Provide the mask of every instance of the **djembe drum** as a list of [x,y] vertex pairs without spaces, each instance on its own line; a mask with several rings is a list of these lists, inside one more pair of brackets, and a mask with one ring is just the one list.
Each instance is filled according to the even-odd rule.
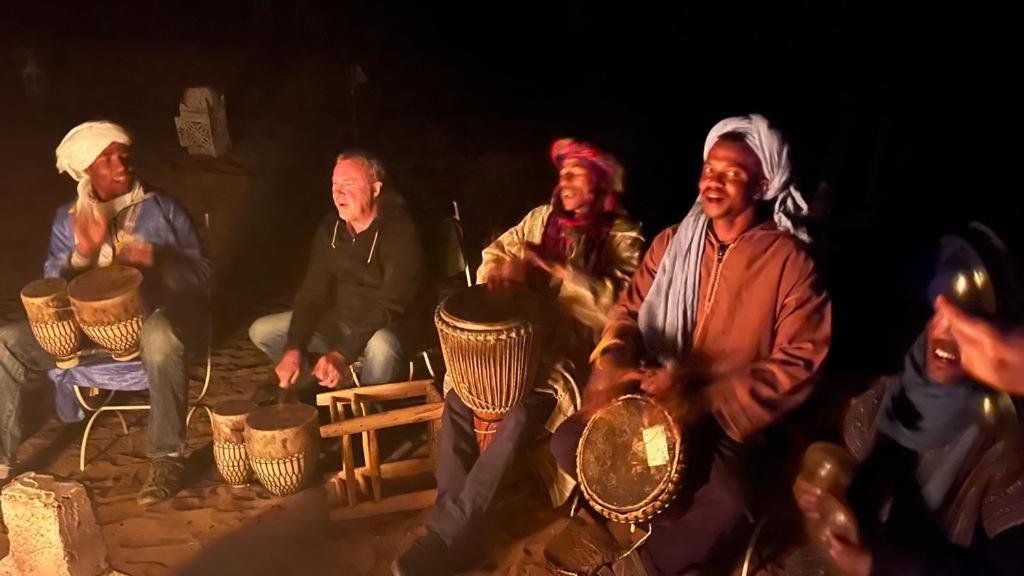
[[598,411],[585,427],[577,450],[577,472],[582,494],[595,510],[612,521],[633,524],[647,522],[667,507],[678,491],[684,467],[684,444],[677,425],[668,412],[648,397],[636,395],[626,395]]
[[140,293],[143,276],[137,269],[127,266],[113,265],[106,267],[93,269],[78,276],[69,283],[67,291],[72,308],[82,330],[89,338],[110,352],[113,359],[123,361],[134,359],[139,353],[139,343],[144,319]]
[[319,453],[320,439],[317,409],[311,406],[296,404],[280,404],[256,409],[247,415],[244,435],[245,445],[251,467],[258,481],[274,495],[281,496],[297,493],[311,481],[315,473]]
[[81,342],[81,333],[68,299],[67,284],[62,278],[45,278],[31,282],[23,288],[20,294],[32,333],[42,348],[54,357],[57,367],[65,369],[78,365],[78,354]]
[[435,312],[435,321],[449,379],[460,398],[474,412],[474,427],[480,452],[487,448],[505,413],[515,407],[533,387],[539,359],[538,348],[539,340],[535,323],[539,308],[538,300],[526,289],[495,290],[485,285],[477,285],[447,297]]
[[214,459],[218,470],[224,479],[233,487],[246,486],[253,476],[245,446],[244,433],[248,414],[257,409],[257,405],[252,401],[235,400],[218,403],[211,413],[212,442]]

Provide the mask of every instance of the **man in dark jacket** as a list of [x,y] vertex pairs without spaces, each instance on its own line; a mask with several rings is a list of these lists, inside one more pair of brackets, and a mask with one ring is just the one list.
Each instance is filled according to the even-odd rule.
[[326,217],[317,229],[306,275],[295,301],[294,310],[258,318],[250,328],[250,339],[276,363],[275,371],[282,388],[296,387],[303,373],[303,353],[310,353],[311,376],[328,388],[338,387],[352,362],[362,358],[361,383],[368,384],[388,382],[395,378],[404,359],[402,346],[396,330],[419,291],[423,269],[423,253],[417,231],[399,196],[384,188],[384,172],[379,161],[364,152],[339,154],[332,175],[332,193],[337,212]]
[[[1024,573],[1024,492],[1024,453],[1021,449],[1022,432],[1016,409],[1008,397],[987,388],[965,369],[961,344],[946,315],[948,310],[937,309],[906,355],[902,371],[881,378],[851,402],[842,424],[843,443],[858,464],[850,486],[843,495],[857,522],[844,524],[833,523],[836,498],[802,477],[793,484],[797,505],[811,522],[826,522],[823,532],[825,559],[850,576],[891,576],[1016,575]],[[994,232],[976,222],[957,235],[943,238],[938,271],[929,289],[932,300],[942,294],[947,303],[956,304],[1001,330],[1019,327],[1024,316],[1014,259]],[[793,553],[789,565],[772,573],[787,574],[808,573],[806,564],[814,555]]]

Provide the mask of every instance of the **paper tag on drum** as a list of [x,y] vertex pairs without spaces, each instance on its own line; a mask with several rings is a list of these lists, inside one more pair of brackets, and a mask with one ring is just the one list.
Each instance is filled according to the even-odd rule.
[[652,467],[661,466],[668,464],[670,459],[667,437],[663,425],[658,425],[653,427],[642,429],[642,436],[645,449],[648,466]]

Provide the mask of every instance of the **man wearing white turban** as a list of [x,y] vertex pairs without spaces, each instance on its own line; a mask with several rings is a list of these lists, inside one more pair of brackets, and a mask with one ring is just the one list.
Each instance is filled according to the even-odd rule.
[[185,359],[188,351],[200,345],[206,334],[210,265],[201,253],[197,234],[183,209],[169,197],[146,189],[134,175],[130,135],[120,125],[103,121],[83,123],[70,131],[55,150],[57,171],[68,174],[78,183],[76,200],[59,208],[52,226],[44,276],[70,279],[83,271],[116,263],[135,267],[143,271],[142,297],[151,314],[145,319],[140,339],[140,360],[121,363],[82,361],[78,367],[65,370],[56,367],[53,358],[37,344],[26,321],[0,326],[0,479],[10,476],[22,437],[21,404],[23,389],[39,385],[46,373],[56,385],[55,398],[58,416],[65,421],[80,420],[83,416],[74,401],[72,386],[96,383],[128,390],[148,388],[150,392],[149,452],[152,462],[148,479],[138,496],[139,504],[147,505],[171,498],[181,489],[184,476],[185,425],[188,379]]
[[653,521],[652,533],[638,552],[647,573],[676,574],[713,560],[723,541],[749,516],[751,473],[754,453],[763,454],[763,431],[807,398],[830,346],[830,302],[819,283],[813,263],[800,244],[809,240],[799,224],[807,205],[791,182],[787,145],[762,116],[752,115],[722,120],[708,133],[697,201],[684,220],[656,237],[629,286],[613,309],[592,359],[595,368],[584,392],[584,405],[578,416],[566,421],[552,438],[552,449],[566,473],[575,473],[576,449],[585,424],[594,412],[637,385],[645,393],[671,410],[683,428],[688,449],[685,494]]

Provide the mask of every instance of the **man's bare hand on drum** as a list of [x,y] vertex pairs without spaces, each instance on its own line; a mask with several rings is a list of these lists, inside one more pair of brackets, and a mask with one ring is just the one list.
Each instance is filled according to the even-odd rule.
[[586,419],[605,406],[636,387],[637,383],[641,380],[642,374],[637,368],[619,359],[614,358],[615,354],[604,354],[594,366],[587,384],[583,391],[582,404],[580,410],[581,415]]
[[329,388],[336,388],[341,381],[345,370],[348,364],[344,357],[338,352],[333,350],[320,357],[313,369],[313,375],[319,381],[320,385]]
[[656,401],[666,400],[681,383],[682,379],[682,371],[677,363],[670,361],[661,366],[642,369],[640,386],[642,391]]
[[291,389],[297,382],[301,373],[302,357],[301,351],[294,349],[285,352],[275,368],[275,372],[279,381],[279,387],[283,389]]
[[566,270],[565,266],[557,262],[546,259],[540,254],[539,249],[536,245],[527,244],[524,249],[524,259],[527,264],[544,271],[555,278],[561,279],[565,276]]
[[503,289],[513,285],[525,283],[526,277],[526,266],[523,260],[513,258],[502,260],[491,273],[488,277],[486,285],[493,289]]
[[688,424],[699,412],[694,398],[687,395],[685,387],[685,374],[679,363],[670,361],[660,366],[641,369],[640,382],[641,390],[663,407],[672,415],[674,420],[683,425]]
[[153,245],[147,242],[134,241],[123,245],[117,250],[116,259],[119,263],[137,267],[151,268],[154,260]]
[[73,220],[73,232],[75,244],[75,251],[82,257],[92,260],[97,256],[108,233],[108,226],[106,221],[88,212],[74,214]]

